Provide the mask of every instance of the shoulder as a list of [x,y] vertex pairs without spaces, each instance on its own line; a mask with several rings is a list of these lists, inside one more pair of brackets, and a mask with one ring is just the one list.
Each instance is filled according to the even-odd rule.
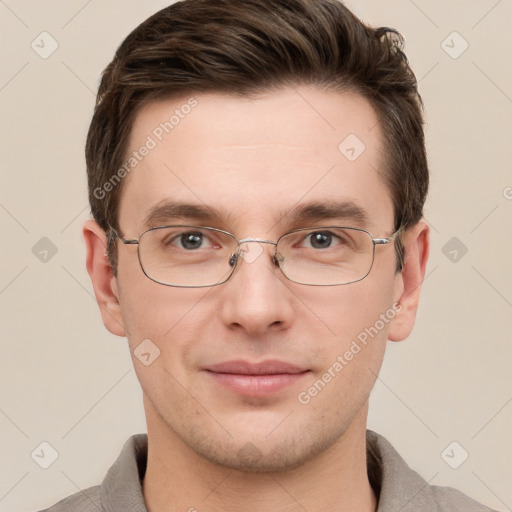
[[491,509],[475,501],[468,496],[453,488],[431,485],[415,471],[411,469],[394,448],[384,437],[370,430],[367,430],[367,467],[369,479],[372,486],[379,498],[378,512],[390,512],[398,510],[405,512],[493,512]]
[[95,486],[78,492],[63,499],[52,506],[39,512],[97,512],[102,510],[100,495],[100,486]]
[[456,489],[448,487],[436,486],[429,486],[429,491],[440,512],[456,511],[467,512],[494,512],[493,510],[474,500]]
[[80,491],[63,499],[52,506],[39,512],[101,512],[105,510],[136,511],[146,511],[142,490],[142,481],[145,473],[147,460],[147,434],[135,434],[126,441],[117,459],[107,472],[101,484]]

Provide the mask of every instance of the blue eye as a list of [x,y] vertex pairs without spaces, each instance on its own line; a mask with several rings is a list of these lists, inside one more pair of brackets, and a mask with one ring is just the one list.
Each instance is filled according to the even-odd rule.
[[332,245],[333,239],[333,233],[326,231],[320,231],[318,232],[314,232],[309,235],[309,241],[312,247],[316,249],[328,248]]
[[326,249],[336,247],[340,248],[348,243],[347,238],[341,230],[334,232],[326,230],[310,232],[304,240],[303,243],[306,248],[321,249]]
[[199,232],[190,232],[181,234],[179,238],[179,242],[183,248],[188,250],[192,250],[200,248],[203,242],[203,234]]
[[161,230],[161,244],[162,248],[167,249],[175,248],[176,249],[188,252],[194,252],[200,250],[209,249],[213,247],[214,243],[206,233],[200,230],[189,230],[169,228]]

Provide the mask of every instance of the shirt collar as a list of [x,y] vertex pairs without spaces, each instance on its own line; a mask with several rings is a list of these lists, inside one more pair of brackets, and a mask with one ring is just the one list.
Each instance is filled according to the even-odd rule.
[[142,482],[145,474],[147,461],[148,441],[147,434],[137,434],[130,437],[124,445],[118,458],[108,471],[101,485],[100,490],[101,502],[106,512],[147,512],[142,491]]
[[431,487],[421,476],[410,468],[390,443],[382,436],[368,429],[366,433],[367,447],[367,470],[370,483],[378,499],[378,505],[377,512],[424,512],[430,512],[438,510],[437,503]]

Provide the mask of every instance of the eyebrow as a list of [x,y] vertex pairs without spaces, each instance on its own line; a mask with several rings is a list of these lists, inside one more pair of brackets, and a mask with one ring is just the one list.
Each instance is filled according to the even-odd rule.
[[[177,219],[192,220],[206,223],[219,222],[222,218],[222,214],[218,212],[214,209],[205,205],[179,202],[175,201],[165,201],[158,204],[151,208],[144,219],[143,223],[144,227],[149,228],[162,225],[171,220]],[[224,215],[229,218],[232,215]]]
[[[290,210],[279,212],[279,224],[298,226],[329,220],[344,221],[350,221],[360,226],[366,226],[369,221],[368,213],[364,208],[352,201],[316,201],[296,206]],[[224,225],[229,224],[229,219],[235,216],[225,211],[219,211],[206,205],[166,200],[156,205],[149,210],[143,222],[145,228],[160,226],[174,220],[197,221],[205,225],[213,223]]]
[[282,212],[281,222],[298,225],[315,222],[319,222],[327,220],[335,220],[350,221],[361,227],[368,225],[369,221],[369,216],[366,210],[361,206],[352,201],[339,201],[332,200],[328,201],[317,201],[299,205],[287,212]]

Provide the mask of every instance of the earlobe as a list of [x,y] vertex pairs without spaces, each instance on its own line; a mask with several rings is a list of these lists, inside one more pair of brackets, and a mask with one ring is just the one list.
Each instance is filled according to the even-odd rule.
[[89,220],[84,223],[83,232],[86,248],[86,267],[92,282],[95,294],[100,310],[105,327],[113,334],[124,337],[126,333],[121,312],[117,280],[113,273],[112,269],[108,260],[106,249],[106,237],[105,233],[95,221]]
[[392,341],[401,341],[407,338],[410,334],[414,325],[422,285],[425,275],[426,266],[428,259],[430,243],[429,238],[429,226],[422,220],[408,230],[403,237],[403,242],[405,257],[404,266],[402,270],[396,277],[395,298],[395,302],[399,304],[401,308],[399,312],[393,320],[388,333],[388,339]]

